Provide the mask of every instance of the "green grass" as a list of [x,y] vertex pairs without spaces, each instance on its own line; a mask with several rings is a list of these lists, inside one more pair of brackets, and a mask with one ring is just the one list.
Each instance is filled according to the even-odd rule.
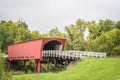
[[120,80],[120,58],[101,58],[97,59],[83,59],[83,60],[78,62],[77,65],[76,65],[70,69],[68,70],[57,73],[48,73],[32,74],[16,75],[13,76],[13,80]]

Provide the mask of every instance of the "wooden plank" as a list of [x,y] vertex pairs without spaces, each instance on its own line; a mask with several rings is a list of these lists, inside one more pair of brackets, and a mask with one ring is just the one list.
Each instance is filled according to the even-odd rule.
[[52,50],[48,50],[46,51],[42,51],[42,56],[45,57],[52,57],[65,58],[70,58],[68,59],[73,58],[71,59],[78,58],[87,58],[92,57],[90,58],[95,57],[97,58],[98,57],[102,58],[103,56],[105,58],[106,57],[106,53],[94,52],[80,51],[64,51]]

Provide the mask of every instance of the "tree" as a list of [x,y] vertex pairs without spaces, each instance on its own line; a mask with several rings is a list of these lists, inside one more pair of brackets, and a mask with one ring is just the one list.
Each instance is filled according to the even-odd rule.
[[101,34],[104,32],[110,31],[111,30],[115,28],[115,22],[109,19],[105,19],[107,20],[100,20],[98,24],[100,27],[99,26]]
[[120,21],[118,21],[115,25],[116,28],[120,29]]
[[120,30],[116,29],[112,29],[114,30],[109,31],[104,34],[103,34],[95,39],[93,41],[92,39],[92,44],[91,49],[94,51],[105,52],[109,55],[120,55],[119,53],[120,53],[119,49],[120,51],[120,45],[119,47],[120,43]]
[[[71,50],[75,49],[73,48],[74,44],[73,46],[74,42],[73,44],[74,37],[73,39],[74,36],[72,32],[74,31],[70,31],[74,29],[73,28],[74,25],[70,25],[72,26],[66,26],[65,29],[67,33],[66,36],[67,34],[66,38],[67,37],[66,49]],[[70,29],[71,27],[72,29]]]
[[80,50],[84,51],[85,49],[86,44],[85,46],[86,42],[84,37],[84,33],[87,28],[88,22],[84,22],[86,21],[79,19],[77,20],[75,25],[71,24],[73,25],[67,26],[65,27],[67,40],[67,44],[66,49],[79,50]]
[[99,20],[98,24],[95,23],[95,21],[91,21],[90,23],[89,30],[89,38],[93,40],[94,39],[95,39],[100,36],[106,32],[111,30],[115,28],[115,22],[111,20],[107,19],[105,20]]
[[100,26],[97,26],[99,25],[94,22],[96,21],[91,21],[93,22],[90,22],[88,29],[89,27],[89,40],[91,40],[95,39],[99,36],[101,35],[100,30]]
[[64,38],[66,36],[64,34],[59,31],[57,27],[55,29],[51,29],[48,34],[48,37],[59,38]]
[[16,24],[18,29],[17,28],[17,32],[15,36],[14,43],[20,42],[28,40],[30,40],[31,36],[30,34],[30,30],[29,30],[27,25],[23,22],[17,21],[19,22],[14,23]]
[[[113,29],[115,29],[115,25],[116,25],[114,21],[107,19],[105,20],[99,20],[98,24],[96,23],[95,22],[95,21],[90,22],[89,31],[89,41],[90,45],[89,43],[89,49],[87,50],[94,51],[107,52],[109,56],[110,54],[111,56],[112,49],[113,51],[113,46],[117,45],[115,44],[114,43],[114,37],[116,36],[116,32],[113,31],[118,31]],[[115,34],[114,36],[112,35]]]
[[42,38],[42,35],[38,32],[40,31],[32,31],[31,34],[31,39],[35,39]]

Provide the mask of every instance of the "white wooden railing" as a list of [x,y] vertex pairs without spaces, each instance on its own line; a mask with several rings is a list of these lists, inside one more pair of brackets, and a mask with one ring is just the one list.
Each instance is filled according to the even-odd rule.
[[42,51],[42,56],[45,57],[53,57],[66,58],[70,58],[68,59],[75,58],[89,58],[92,57],[90,58],[95,57],[105,58],[106,57],[106,53],[97,52],[93,52],[81,51],[66,51],[52,50],[46,50]]

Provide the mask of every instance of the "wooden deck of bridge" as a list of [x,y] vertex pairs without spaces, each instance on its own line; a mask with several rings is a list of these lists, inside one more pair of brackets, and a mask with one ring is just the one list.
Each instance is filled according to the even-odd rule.
[[106,53],[97,52],[93,52],[81,51],[66,51],[52,50],[44,50],[46,51],[42,51],[42,54],[43,58],[51,58],[55,57],[53,58],[57,57],[55,58],[69,59],[82,58],[94,58],[92,57],[101,58],[105,58],[106,57]]
[[72,61],[75,63],[77,63],[78,60],[82,58],[95,58],[93,57],[98,58],[105,58],[106,57],[106,53],[97,52],[93,52],[81,51],[65,51],[51,50],[45,50],[41,52],[43,53],[42,54],[43,60],[40,62],[47,64],[48,64],[48,71],[49,69],[49,65],[51,61],[54,65],[54,69],[56,69],[57,65],[60,64],[60,65],[64,63],[65,68],[66,66],[66,64],[71,62]]

